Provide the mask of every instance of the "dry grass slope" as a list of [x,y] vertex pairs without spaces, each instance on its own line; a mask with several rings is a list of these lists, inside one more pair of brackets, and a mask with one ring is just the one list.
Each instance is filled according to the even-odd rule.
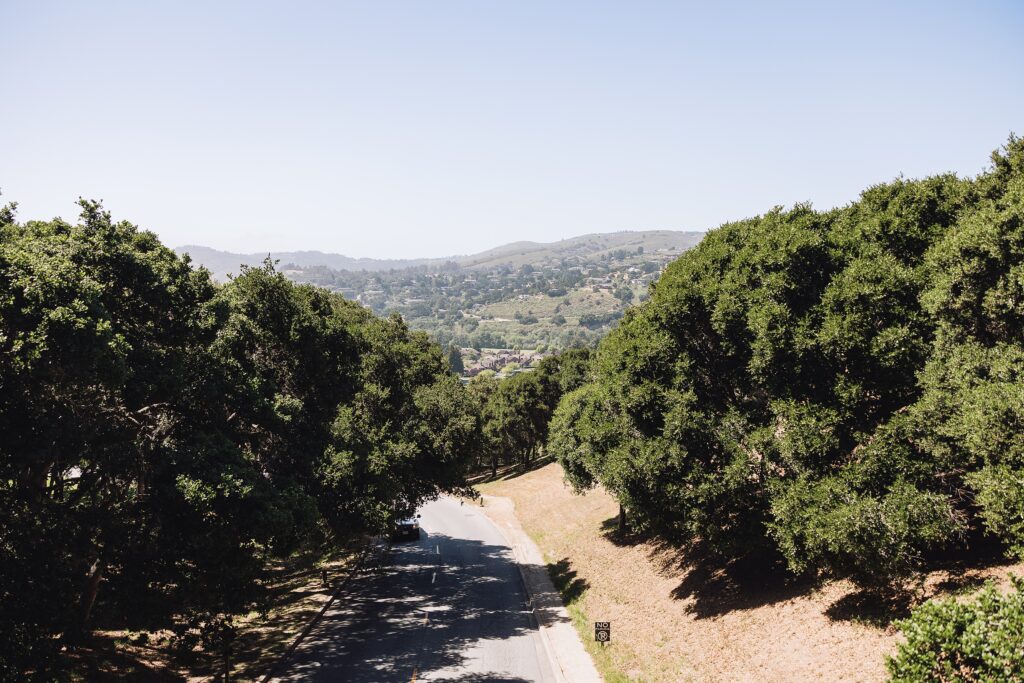
[[[552,464],[524,475],[477,486],[484,492],[513,499],[520,522],[541,549],[554,574],[573,599],[569,609],[589,640],[593,621],[612,621],[613,643],[599,654],[598,664],[621,673],[613,678],[648,682],[711,681],[802,681],[867,682],[885,680],[884,655],[892,651],[899,636],[890,623],[906,606],[880,605],[844,580],[814,587],[738,568],[704,564],[678,550],[617,537],[613,527],[618,507],[612,497],[600,489],[577,497],[564,485],[560,466]],[[1000,566],[939,571],[927,577],[922,595],[969,590],[986,578],[1024,572],[1024,564],[1005,564]]]

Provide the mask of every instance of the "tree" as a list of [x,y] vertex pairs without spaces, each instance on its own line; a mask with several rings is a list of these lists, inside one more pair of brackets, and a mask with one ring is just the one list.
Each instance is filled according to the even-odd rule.
[[361,330],[365,350],[358,371],[359,388],[352,401],[339,406],[331,426],[331,436],[319,472],[321,513],[336,530],[349,533],[384,532],[397,518],[407,516],[422,503],[444,492],[460,491],[467,466],[476,456],[479,440],[474,400],[449,371],[440,350],[424,333],[410,332],[399,316],[384,319],[369,319]]
[[[484,433],[495,454],[500,454],[505,462],[519,461],[523,466],[528,466],[539,445],[543,443],[543,436],[546,432],[545,412],[548,408],[543,402],[541,386],[536,373],[530,372],[513,375],[499,382],[483,409]],[[492,475],[496,474],[497,459],[492,461]]]
[[575,349],[542,359],[535,371],[517,374],[495,383],[482,385],[476,390],[481,398],[480,403],[485,447],[492,453],[491,466],[492,476],[496,475],[499,460],[509,463],[518,461],[523,467],[528,467],[541,452],[546,442],[553,411],[563,394],[576,388],[584,382],[589,372],[590,352],[584,349]]
[[1012,576],[1013,590],[1005,595],[993,585],[988,585],[970,601],[951,599],[927,602],[914,610],[910,617],[898,623],[906,638],[898,647],[897,654],[885,660],[893,683],[922,683],[939,680],[960,681],[1015,681],[1024,677],[1024,660],[1020,655],[1020,645],[1024,628],[1024,580]]
[[862,584],[887,586],[914,572],[935,550],[963,545],[982,525],[1015,553],[1024,547],[1024,440],[1024,376],[1024,299],[1020,273],[1024,271],[1024,142],[1015,138],[993,156],[993,168],[972,181],[950,175],[874,186],[848,207],[821,213],[803,205],[720,227],[667,268],[645,303],[631,309],[598,347],[592,383],[565,396],[553,419],[549,446],[577,487],[601,482],[630,510],[637,529],[703,545],[727,558],[757,552],[784,557],[793,571],[848,575]]
[[441,492],[462,490],[464,469],[479,453],[477,405],[451,371],[441,348],[397,318],[384,320],[328,291],[289,282],[267,261],[220,288],[149,234],[126,222],[114,223],[98,203],[83,201],[80,223],[15,221],[13,206],[0,210],[0,474],[0,611],[0,678],[20,679],[29,667],[44,678],[61,645],[85,637],[98,618],[132,628],[195,625],[229,657],[231,616],[260,604],[262,575],[269,560],[322,541],[327,531],[336,544],[385,530],[396,518]]
[[456,375],[461,375],[465,370],[461,352],[458,346],[451,344],[448,349],[448,362],[452,373]]
[[[3,653],[11,669],[47,662],[60,635],[74,641],[87,629],[104,584],[113,589],[108,606],[129,605],[136,624],[181,609],[203,609],[246,597],[258,556],[254,548],[270,545],[278,527],[270,523],[274,496],[231,440],[231,427],[218,385],[221,376],[205,354],[216,333],[216,291],[205,271],[194,271],[152,236],[127,223],[114,223],[97,203],[83,201],[80,224],[5,221],[0,249],[0,318],[5,333],[0,344],[0,407],[3,514],[0,525],[4,566],[19,566],[21,582],[5,582],[0,599],[13,650]],[[208,477],[214,479],[209,488],[191,485]],[[156,596],[153,586],[175,587]]]

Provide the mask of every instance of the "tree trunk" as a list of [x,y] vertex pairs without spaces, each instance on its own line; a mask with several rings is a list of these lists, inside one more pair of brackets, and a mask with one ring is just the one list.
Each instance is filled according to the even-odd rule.
[[87,625],[98,594],[99,588],[105,569],[105,562],[98,558],[92,564],[87,572],[79,602],[77,620],[64,637],[72,646],[81,642],[88,629]]
[[626,512],[622,504],[620,502],[619,506],[618,519],[618,532],[625,532],[627,528]]
[[25,481],[27,485],[36,495],[36,499],[41,499],[45,493],[49,473],[54,464],[55,460],[51,458],[37,463],[35,466],[30,466],[26,474]]
[[105,562],[98,558],[92,565],[87,575],[80,606],[80,631],[84,633],[98,594],[99,588],[105,569]]

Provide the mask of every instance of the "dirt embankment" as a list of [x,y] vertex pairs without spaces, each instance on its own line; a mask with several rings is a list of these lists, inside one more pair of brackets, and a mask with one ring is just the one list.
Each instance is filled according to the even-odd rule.
[[[677,549],[621,538],[614,532],[618,504],[602,489],[577,497],[563,484],[561,468],[554,463],[521,476],[478,486],[487,494],[512,498],[520,522],[540,548],[556,580],[574,599],[570,606],[583,630],[592,621],[611,621],[613,643],[601,652],[607,679],[615,680],[608,670],[617,670],[625,680],[656,681],[833,681],[866,682],[886,680],[884,656],[894,649],[899,635],[890,623],[904,611],[882,603],[843,580],[817,587],[795,583],[783,576],[768,575],[755,568],[723,567],[689,558]],[[1024,563],[936,572],[925,581],[924,595],[968,590],[990,577],[1005,578],[1008,573],[1024,573]]]

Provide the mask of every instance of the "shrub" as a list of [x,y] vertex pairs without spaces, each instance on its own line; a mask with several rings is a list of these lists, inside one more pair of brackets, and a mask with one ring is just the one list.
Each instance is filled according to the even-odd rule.
[[952,599],[928,602],[916,609],[909,618],[899,623],[906,640],[894,656],[886,660],[892,683],[921,683],[935,681],[1024,682],[1024,579],[1013,577],[1014,591],[1003,595],[992,585],[987,586],[974,600],[962,603]]
[[815,567],[827,566],[851,577],[862,586],[886,587],[909,576],[918,565],[921,554],[928,548],[939,547],[960,532],[957,518],[942,495],[921,491],[901,480],[881,495],[859,492],[849,485],[849,477],[828,477],[813,483],[801,481],[790,486],[772,501],[774,520],[769,527],[791,569],[799,573]]
[[1018,557],[1024,558],[1024,472],[1004,466],[998,467],[987,467],[967,476],[967,481],[978,491],[977,500],[982,509],[981,516],[988,529],[1004,537],[1012,554]]

